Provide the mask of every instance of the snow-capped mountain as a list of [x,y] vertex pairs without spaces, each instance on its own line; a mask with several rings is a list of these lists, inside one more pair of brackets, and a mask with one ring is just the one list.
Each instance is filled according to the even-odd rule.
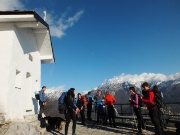
[[[135,75],[126,74],[122,74],[120,75],[104,81],[103,83],[92,90],[90,90],[93,96],[94,95],[96,94],[97,90],[101,90],[103,95],[107,91],[114,95],[117,100],[117,103],[128,103],[128,99],[130,95],[129,93],[129,89],[130,85],[135,87],[137,92],[141,94],[141,84],[146,81],[147,82],[152,86],[157,85],[163,93],[164,94],[164,98],[166,102],[180,102],[180,98],[179,100],[180,94],[180,73],[178,73],[168,76],[161,74],[147,73],[143,73],[139,75],[135,74]],[[51,115],[53,114],[54,116],[58,115],[57,104],[58,106],[58,101],[57,101],[61,94],[64,90],[64,86],[59,86],[61,87],[46,89],[46,94],[48,101],[47,107],[49,108],[47,113],[47,114]],[[85,91],[81,93],[86,95],[88,91]]]
[[111,79],[106,80],[106,81],[99,86],[98,86],[97,90],[98,89],[102,87],[111,86],[112,88],[113,84],[115,87],[118,83],[118,87],[121,87],[126,88],[130,86],[128,85],[134,86],[135,86],[135,87],[140,89],[141,88],[141,84],[146,81],[147,82],[148,82],[152,85],[159,85],[164,82],[171,81],[176,81],[174,82],[179,83],[178,79],[180,79],[180,73],[178,73],[168,76],[161,74],[147,73],[143,73],[139,75],[135,74],[135,75],[126,74],[128,75],[122,74],[119,76],[114,77]]
[[[149,83],[151,87],[155,85],[157,85],[162,92],[164,93],[166,101],[172,101],[171,95],[173,94],[172,89],[174,89],[177,93],[175,94],[179,94],[180,97],[180,93],[178,90],[180,86],[180,73],[178,73],[168,76],[161,74],[147,73],[143,73],[139,75],[135,74],[135,75],[126,74],[122,74],[119,76],[114,77],[111,79],[105,80],[104,83],[103,83],[91,91],[94,96],[97,90],[101,90],[103,95],[107,91],[108,91],[116,97],[118,102],[121,103],[126,103],[129,101],[127,100],[130,95],[129,94],[129,87],[134,86],[136,89],[137,93],[141,94],[141,84],[146,81],[147,82]],[[172,98],[175,99],[173,101],[177,100],[176,98]]]
[[53,100],[55,100],[59,98],[61,94],[64,90],[64,86],[59,86],[61,87],[56,87],[55,89],[55,87],[48,89],[45,91],[46,95],[47,98]]
[[[114,77],[110,79],[105,80],[103,83],[92,90],[88,90],[91,91],[94,95],[97,90],[102,90],[103,93],[105,93],[105,91],[110,91],[113,95],[117,96],[120,91],[120,95],[128,95],[124,97],[130,96],[129,95],[129,90],[127,89],[131,86],[137,87],[136,88],[137,92],[140,93],[141,93],[141,84],[146,81],[147,82],[152,86],[156,85],[164,92],[166,92],[168,86],[176,85],[180,84],[180,73],[178,73],[167,76],[163,74],[145,73],[143,73],[139,75],[135,74],[134,75],[128,74],[124,74],[124,73],[122,74]],[[59,86],[61,87],[47,89],[46,92],[46,94],[49,99],[53,99],[57,100],[60,96],[61,94],[64,90],[64,86]],[[82,94],[85,94],[89,91],[83,91]]]

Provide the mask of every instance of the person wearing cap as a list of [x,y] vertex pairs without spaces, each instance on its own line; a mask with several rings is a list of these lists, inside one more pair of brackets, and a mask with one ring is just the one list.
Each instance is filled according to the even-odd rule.
[[[39,92],[39,96],[40,100],[39,101],[40,109],[38,117],[40,120],[40,118],[45,117],[44,112],[44,108],[46,105],[46,99],[45,94],[46,86],[43,86],[41,90]],[[42,116],[43,113],[44,116]]]

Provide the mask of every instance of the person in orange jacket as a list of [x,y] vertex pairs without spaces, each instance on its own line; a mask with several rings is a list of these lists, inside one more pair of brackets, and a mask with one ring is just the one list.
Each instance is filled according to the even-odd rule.
[[[109,119],[109,124],[112,128],[112,125],[115,129],[117,127],[115,121],[115,115],[114,104],[116,101],[117,100],[113,97],[115,96],[113,96],[108,92],[106,92],[104,100],[104,102],[107,106],[108,115]],[[113,126],[112,124],[113,122]]]

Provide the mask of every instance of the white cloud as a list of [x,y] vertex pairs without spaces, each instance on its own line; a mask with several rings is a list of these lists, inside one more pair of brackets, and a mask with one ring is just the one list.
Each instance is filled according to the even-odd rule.
[[54,16],[54,13],[47,13],[47,23],[48,23],[50,27],[51,35],[56,37],[61,38],[64,34],[65,36],[65,31],[69,28],[73,26],[80,18],[83,15],[84,11],[85,10],[81,10],[77,12],[73,15],[75,16],[69,17],[67,17],[67,11],[62,14],[61,14],[60,18],[57,18],[57,16]]
[[178,73],[171,75],[167,76],[163,74],[147,73],[143,73],[139,75],[135,74],[134,75],[130,74],[123,74],[125,73],[121,74],[120,76],[116,76],[111,79],[106,80],[103,84],[106,83],[119,83],[128,82],[132,84],[134,84],[138,82],[142,82],[146,81],[148,82],[159,81],[164,82],[162,81],[174,80],[180,78],[180,73]]
[[[66,8],[68,9],[58,17],[57,12],[55,14],[53,11],[47,12],[46,19],[47,17],[47,23],[49,24],[51,35],[56,37],[61,38],[64,34],[65,36],[65,31],[69,28],[73,26],[80,18],[83,15],[84,11],[85,10],[81,10],[77,12],[72,16],[68,16],[68,12],[70,11],[70,8]],[[25,6],[21,1],[22,0],[0,0],[0,9],[1,11],[14,10],[21,10],[26,7]],[[36,10],[42,18],[43,16],[43,10],[40,8],[35,8],[35,12]]]
[[21,0],[1,0],[0,3],[0,9],[1,11],[14,10],[20,10],[24,8],[24,5],[19,1]]

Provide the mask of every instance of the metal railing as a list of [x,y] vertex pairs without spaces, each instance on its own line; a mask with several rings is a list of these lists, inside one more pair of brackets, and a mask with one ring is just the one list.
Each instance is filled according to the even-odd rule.
[[[180,116],[180,102],[167,102],[165,103],[164,104],[164,114],[168,115],[169,116]],[[132,115],[133,108],[131,104],[129,103],[125,103],[119,104],[121,103],[118,103],[114,104],[114,105],[117,110],[119,114],[120,115],[124,116],[128,115]],[[144,106],[143,108],[142,106],[143,111],[143,115],[146,115],[147,113],[145,105]]]

